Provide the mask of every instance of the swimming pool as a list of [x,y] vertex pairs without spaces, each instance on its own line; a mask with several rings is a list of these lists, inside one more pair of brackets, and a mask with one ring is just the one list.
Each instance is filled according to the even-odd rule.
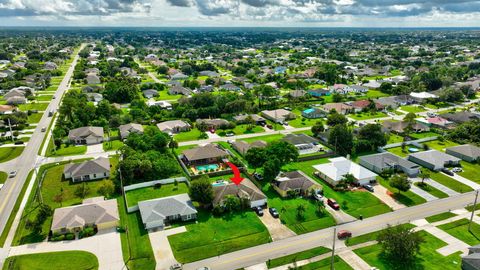
[[196,166],[196,169],[199,171],[208,171],[214,169],[212,170],[216,170],[220,167],[219,166],[218,164],[210,164],[206,165]]

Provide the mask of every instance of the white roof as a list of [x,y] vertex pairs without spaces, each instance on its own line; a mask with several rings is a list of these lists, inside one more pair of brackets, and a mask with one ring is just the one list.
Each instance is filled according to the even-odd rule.
[[354,178],[360,181],[364,179],[368,179],[376,177],[377,175],[369,170],[343,157],[328,159],[331,163],[315,165],[312,167],[324,174],[329,178],[333,179],[335,181],[339,181],[343,179],[344,175],[349,174],[353,174]]
[[416,93],[418,92],[413,92],[409,94],[411,95],[411,96],[415,98],[425,99],[430,98],[437,98],[437,96],[433,94],[426,92],[422,92]]

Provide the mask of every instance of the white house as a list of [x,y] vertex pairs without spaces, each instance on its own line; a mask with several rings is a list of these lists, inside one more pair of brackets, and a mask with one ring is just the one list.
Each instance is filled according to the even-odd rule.
[[336,186],[343,179],[346,174],[351,174],[355,179],[356,183],[363,185],[376,181],[377,174],[343,157],[329,159],[330,163],[324,164],[314,165],[313,168],[317,171],[315,174],[322,179],[333,186]]

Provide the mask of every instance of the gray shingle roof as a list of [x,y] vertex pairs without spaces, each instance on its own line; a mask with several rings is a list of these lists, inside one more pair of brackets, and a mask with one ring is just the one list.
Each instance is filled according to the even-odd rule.
[[451,161],[454,162],[458,162],[461,160],[460,159],[445,153],[435,150],[430,150],[426,151],[415,153],[410,154],[409,157],[414,157],[418,159],[422,160],[430,164],[433,164],[439,167],[443,166],[447,163]]
[[227,152],[212,144],[209,144],[204,146],[199,146],[195,148],[183,151],[183,155],[190,161],[200,160],[204,159],[213,158],[217,158],[229,156]]
[[142,219],[143,222],[146,223],[158,221],[162,221],[170,216],[182,215],[187,215],[196,214],[197,212],[188,194],[180,194],[176,195],[167,197],[139,202],[138,204]]
[[71,139],[86,138],[91,136],[96,137],[103,137],[104,131],[103,132],[103,127],[99,127],[87,126],[86,127],[82,127],[75,129],[70,130],[69,133],[68,138]]
[[108,158],[100,157],[94,160],[91,160],[80,163],[73,163],[65,165],[64,170],[64,174],[70,173],[74,177],[93,174],[99,174],[110,171],[110,162]]
[[406,168],[415,168],[419,167],[418,165],[408,160],[402,158],[389,152],[383,152],[385,153],[374,154],[360,157],[360,160],[368,163],[377,167],[382,168],[391,167],[398,164],[400,166]]
[[286,135],[282,140],[290,143],[294,145],[309,144],[315,143],[319,141],[318,140],[305,134],[295,134],[291,133],[291,134]]
[[462,155],[470,157],[474,159],[480,157],[480,148],[476,146],[468,144],[463,145],[455,146],[447,148],[448,151],[450,151],[461,154]]

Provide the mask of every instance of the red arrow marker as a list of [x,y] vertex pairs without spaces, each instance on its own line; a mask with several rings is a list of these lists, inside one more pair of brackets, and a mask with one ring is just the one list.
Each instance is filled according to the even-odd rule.
[[234,177],[230,178],[234,184],[238,185],[245,179],[240,176],[240,172],[238,168],[232,163],[231,162],[227,162],[227,164],[232,170],[234,174]]

